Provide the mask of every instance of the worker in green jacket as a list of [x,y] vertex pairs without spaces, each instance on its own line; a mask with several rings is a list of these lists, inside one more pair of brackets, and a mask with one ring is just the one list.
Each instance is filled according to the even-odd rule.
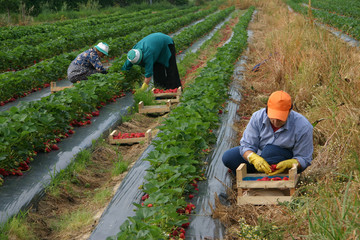
[[130,70],[134,64],[145,68],[145,80],[140,90],[146,90],[148,87],[151,79],[153,76],[155,87],[167,89],[173,89],[181,86],[181,83],[176,62],[176,53],[174,41],[170,36],[162,33],[152,33],[141,40],[128,52],[127,59],[122,68],[122,70]]

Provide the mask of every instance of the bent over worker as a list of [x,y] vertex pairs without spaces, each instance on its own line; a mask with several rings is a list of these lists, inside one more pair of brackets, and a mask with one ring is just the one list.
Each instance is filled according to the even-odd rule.
[[[248,172],[263,172],[269,175],[275,175],[281,173],[287,169],[291,168],[294,163],[298,165],[298,173],[304,170],[311,164],[313,149],[313,125],[302,115],[292,110],[292,104],[290,95],[283,91],[275,91],[270,96],[267,103],[267,107],[256,111],[252,116],[244,132],[239,146],[226,151],[223,155],[222,160],[225,166],[229,168],[235,174],[238,166],[243,163],[247,164]],[[277,164],[276,170],[271,172],[270,164]]]
[[145,68],[145,79],[141,89],[144,90],[148,88],[152,76],[156,87],[167,89],[173,89],[181,86],[181,83],[176,62],[176,51],[173,39],[168,35],[161,33],[152,33],[141,40],[128,52],[127,59],[122,68],[122,70],[130,70],[134,64]]
[[106,74],[107,72],[100,60],[104,55],[108,56],[109,46],[105,43],[101,42],[94,47],[85,51],[77,56],[71,63],[68,68],[67,72],[67,76],[69,80],[73,83],[83,80],[87,80],[88,76],[93,74],[98,73]]

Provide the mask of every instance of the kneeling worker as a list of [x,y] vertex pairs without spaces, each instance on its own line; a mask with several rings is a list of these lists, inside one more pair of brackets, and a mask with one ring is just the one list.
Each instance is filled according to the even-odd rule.
[[[298,164],[298,173],[304,170],[311,164],[313,151],[313,125],[302,115],[292,110],[292,104],[290,95],[283,91],[276,91],[271,94],[268,100],[266,108],[261,109],[253,114],[244,132],[239,146],[226,151],[222,158],[224,165],[230,169],[235,174],[238,166],[242,163],[246,163],[248,172],[264,172],[269,175],[275,175],[281,173],[287,169],[292,168],[292,164]],[[272,172],[269,165],[276,164],[276,170]]]
[[122,70],[130,70],[133,65],[140,65],[141,67],[145,67],[145,80],[140,90],[144,90],[148,88],[151,78],[153,75],[155,87],[170,89],[176,88],[181,86],[181,83],[176,62],[176,53],[174,41],[170,36],[162,33],[152,33],[141,40],[128,52],[127,59],[122,68]]
[[87,77],[93,74],[98,73],[106,74],[107,72],[100,60],[104,55],[108,56],[109,46],[105,43],[101,42],[94,47],[85,51],[77,56],[71,63],[68,68],[67,72],[67,76],[69,80],[73,83],[83,80],[87,80]]

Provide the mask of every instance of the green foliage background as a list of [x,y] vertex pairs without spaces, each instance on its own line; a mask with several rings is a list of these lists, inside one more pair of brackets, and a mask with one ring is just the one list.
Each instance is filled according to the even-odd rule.
[[[132,4],[151,3],[155,3],[164,2],[164,0],[93,0],[95,1],[87,0],[0,0],[0,13],[20,13],[20,6],[23,4],[31,16],[36,16],[40,13],[45,5],[48,9],[46,10],[55,11],[60,11],[65,5],[67,10],[79,10],[81,5],[88,5],[90,4],[94,6],[104,7],[119,6],[123,7]],[[190,0],[165,0],[175,5],[181,5],[188,4]]]

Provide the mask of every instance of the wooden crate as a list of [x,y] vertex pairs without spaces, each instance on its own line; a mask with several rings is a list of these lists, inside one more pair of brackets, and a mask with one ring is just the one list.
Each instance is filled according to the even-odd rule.
[[117,130],[112,131],[108,138],[108,142],[111,144],[126,144],[139,143],[143,141],[147,143],[150,143],[152,137],[151,133],[151,129],[148,129],[145,133],[145,137],[135,138],[116,139],[113,138],[114,135],[118,135],[119,131]]
[[69,86],[59,87],[56,86],[56,82],[51,82],[50,85],[50,89],[51,93],[57,92],[67,88],[72,88],[73,86],[74,85]]
[[297,166],[295,163],[289,171],[288,174],[281,174],[275,175],[281,177],[288,177],[290,180],[269,181],[265,181],[247,180],[245,179],[254,178],[265,177],[269,175],[259,173],[255,174],[251,174],[247,173],[246,164],[243,163],[237,168],[236,173],[236,178],[238,193],[237,201],[238,205],[247,204],[259,205],[274,204],[278,204],[278,202],[282,202],[291,201],[292,195],[294,194],[296,185],[299,179],[299,174],[297,174]]
[[167,100],[166,105],[156,105],[144,106],[144,105],[143,101],[139,102],[138,109],[139,109],[139,113],[161,113],[170,112],[171,108],[171,101],[169,100]]
[[[163,102],[167,102],[169,99],[171,102],[172,103],[176,103],[180,102],[180,97],[182,93],[182,89],[183,88],[179,87],[176,93],[153,93],[155,98],[162,98],[154,100],[159,103]],[[153,92],[155,88],[153,88],[152,91]]]

